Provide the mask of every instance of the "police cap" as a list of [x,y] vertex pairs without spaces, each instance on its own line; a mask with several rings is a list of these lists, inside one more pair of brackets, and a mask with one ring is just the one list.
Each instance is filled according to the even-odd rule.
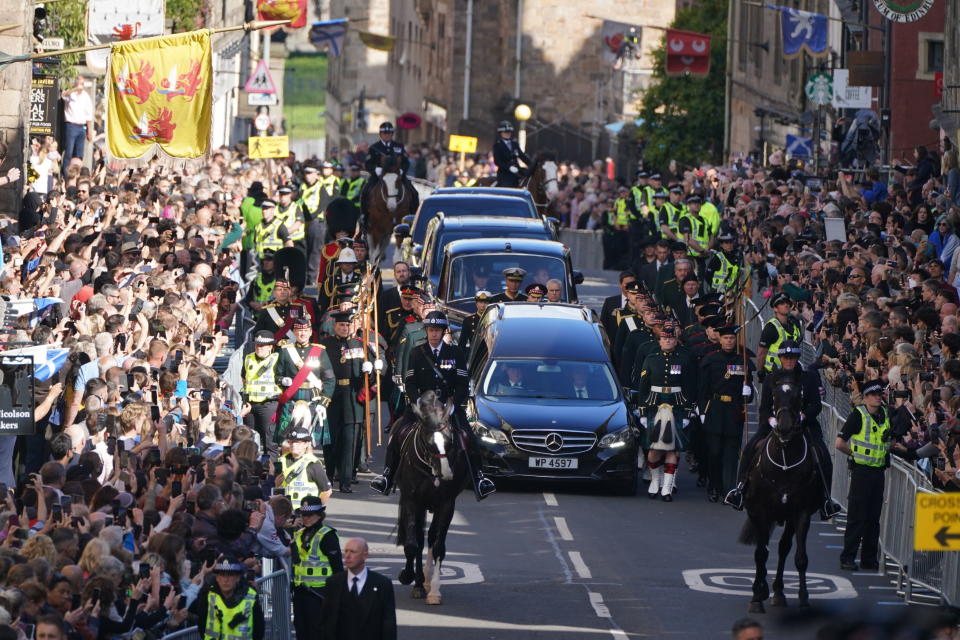
[[780,292],[774,295],[771,301],[771,307],[775,307],[781,304],[786,303],[792,305],[792,301],[790,297],[785,293]]
[[636,175],[637,178],[640,178],[645,179],[649,177],[649,173],[647,171],[643,170],[637,170]]
[[735,236],[728,230],[722,230],[717,239],[720,243],[729,242],[735,242]]
[[343,322],[351,322],[353,318],[353,311],[339,311],[330,314],[331,319],[336,323]]
[[882,380],[872,380],[866,383],[865,383],[862,391],[862,395],[875,394],[882,394],[884,387]]
[[295,189],[288,185],[283,185],[277,188],[277,194],[290,194],[294,193]]
[[265,249],[263,253],[262,261],[263,260],[273,260],[276,252],[272,249]]
[[667,191],[663,189],[658,189],[653,195],[654,198],[666,199],[669,195]]
[[801,348],[798,342],[791,340],[785,340],[780,345],[777,354],[781,359],[784,357],[794,357],[799,358],[801,354]]
[[661,174],[657,172],[655,172],[650,174],[649,178],[652,180],[661,180],[662,178]]
[[695,194],[693,194],[686,199],[686,203],[698,203],[698,204],[703,202],[703,198],[699,195]]
[[504,269],[503,272],[505,279],[510,280],[518,280],[522,281],[526,274],[526,270],[519,267],[509,267],[511,268]]
[[290,429],[286,434],[286,439],[292,441],[307,441],[311,439],[311,434],[307,427],[299,423]]
[[233,558],[224,557],[214,565],[213,570],[216,573],[243,573],[246,569],[246,565]]
[[432,326],[435,327],[446,328],[448,324],[447,318],[443,312],[434,310],[427,313],[423,321],[423,324],[428,327]]
[[323,167],[321,168],[331,168],[331,170],[334,166],[332,162],[328,161],[323,161],[321,166]]
[[379,130],[380,133],[394,133],[395,130],[393,122],[385,122],[380,125]]
[[325,512],[326,508],[318,496],[309,495],[302,498],[299,511],[302,515],[317,515]]
[[275,201],[268,199],[264,199],[266,200],[263,200],[260,206],[261,210],[265,209],[274,208],[276,207],[276,202],[273,202]]
[[514,128],[512,124],[507,120],[503,120],[498,124],[497,129],[498,132],[513,132]]
[[320,172],[318,168],[312,165],[308,165],[303,167],[303,172],[306,173],[316,173]]
[[256,346],[272,345],[275,343],[275,339],[273,333],[267,330],[262,330],[257,332],[255,337],[254,342]]
[[485,290],[480,290],[475,293],[475,301],[480,302],[486,302],[492,297],[491,293]]
[[684,191],[683,187],[679,185],[674,185],[670,187],[669,191],[672,193],[677,193],[682,194]]

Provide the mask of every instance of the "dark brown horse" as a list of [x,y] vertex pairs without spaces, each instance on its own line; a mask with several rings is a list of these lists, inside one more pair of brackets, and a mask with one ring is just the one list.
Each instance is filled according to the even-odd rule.
[[386,256],[386,252],[393,228],[407,215],[416,213],[415,209],[418,198],[416,192],[404,178],[401,163],[401,157],[394,155],[384,155],[381,161],[381,174],[378,181],[371,189],[366,201],[365,221],[370,250],[370,262],[377,266]]
[[795,563],[799,576],[799,603],[801,607],[809,606],[806,579],[808,560],[806,541],[812,513],[817,512],[822,501],[822,491],[813,449],[808,441],[800,420],[800,388],[791,382],[781,382],[773,388],[773,402],[776,425],[770,435],[759,442],[756,463],[750,472],[745,504],[748,518],[740,534],[741,543],[755,546],[755,578],[753,584],[753,596],[749,609],[751,613],[764,613],[764,602],[769,596],[766,565],[769,541],[774,528],[779,524],[785,526],[779,542],[777,571],[773,586],[772,606],[786,606],[783,577],[785,564],[795,537],[796,541]]
[[[520,188],[529,191],[541,215],[549,215],[549,208],[559,192],[558,177],[558,169],[555,154],[549,151],[544,151],[535,156],[527,176],[520,181]],[[498,186],[495,175],[477,180],[478,186]]]

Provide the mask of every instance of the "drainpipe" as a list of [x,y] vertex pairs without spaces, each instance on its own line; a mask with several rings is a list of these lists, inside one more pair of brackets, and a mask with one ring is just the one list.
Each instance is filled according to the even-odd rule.
[[463,108],[462,120],[469,120],[470,104],[471,71],[472,65],[472,40],[473,18],[473,0],[467,0],[466,19],[466,39],[464,69]]
[[522,33],[523,11],[524,4],[523,0],[517,0],[516,30],[515,75],[514,98],[520,100],[521,80],[522,44]]

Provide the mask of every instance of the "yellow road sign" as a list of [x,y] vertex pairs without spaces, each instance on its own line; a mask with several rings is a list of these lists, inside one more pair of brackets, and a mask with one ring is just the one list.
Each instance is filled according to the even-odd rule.
[[289,145],[287,136],[249,136],[248,143],[249,156],[252,158],[286,158],[289,154]]
[[476,153],[478,140],[476,137],[455,135],[450,135],[448,149],[453,152]]
[[914,549],[918,551],[960,551],[960,494],[916,492]]

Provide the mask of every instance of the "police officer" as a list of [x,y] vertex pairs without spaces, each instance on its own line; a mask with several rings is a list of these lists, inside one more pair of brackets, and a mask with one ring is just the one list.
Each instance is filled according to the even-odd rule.
[[324,209],[321,205],[321,192],[320,169],[312,165],[306,165],[303,169],[303,176],[304,180],[300,193],[299,201],[305,224],[305,238],[307,262],[306,282],[312,283],[317,281],[317,273],[320,260],[320,252],[323,246],[325,237]]
[[526,174],[524,169],[520,167],[518,161],[522,161],[528,168],[533,164],[517,142],[513,139],[514,127],[509,121],[503,120],[497,126],[498,137],[494,144],[493,149],[494,162],[497,167],[497,187],[520,187],[519,178]]
[[475,301],[476,311],[465,318],[461,328],[458,342],[458,346],[463,349],[465,354],[469,354],[475,332],[480,320],[485,312],[492,294],[483,290],[481,290],[475,293]]
[[[494,483],[483,475],[478,443],[472,429],[468,428],[463,408],[467,399],[467,376],[465,355],[458,346],[444,342],[443,337],[448,327],[446,316],[440,311],[430,311],[424,320],[428,341],[414,350],[404,377],[405,390],[411,407],[417,402],[421,394],[431,390],[437,393],[441,402],[452,400],[455,408],[451,423],[459,432],[468,447],[467,457],[474,489],[478,500],[482,500],[495,491]],[[371,487],[387,496],[395,480],[393,474],[399,462],[399,447],[412,424],[412,410],[394,424],[387,450],[384,473],[371,483]]]
[[284,274],[277,277],[274,283],[273,296],[273,301],[263,307],[260,312],[254,330],[256,334],[262,331],[269,331],[277,342],[283,339],[294,339],[293,326],[295,321],[302,318],[312,325],[313,320],[308,309],[302,303],[292,299],[292,291],[288,277]]
[[203,640],[262,640],[265,633],[264,617],[256,589],[242,578],[247,568],[244,564],[233,558],[222,558],[213,566],[214,581],[201,591],[197,599],[198,628],[203,629]]
[[645,357],[639,372],[639,380],[634,380],[644,412],[641,422],[646,427],[647,462],[652,476],[647,495],[653,500],[659,495],[664,502],[672,502],[679,452],[683,451],[687,444],[684,428],[688,423],[687,415],[696,398],[697,380],[697,370],[688,353],[677,348],[677,336],[679,329],[673,321],[664,324],[658,338],[659,348]]
[[847,521],[840,560],[842,569],[854,571],[858,569],[856,560],[858,549],[860,553],[860,570],[875,571],[879,569],[879,544],[880,520],[885,488],[885,470],[889,463],[889,452],[893,439],[889,412],[883,405],[883,384],[879,379],[864,384],[862,392],[863,403],[850,413],[835,442],[836,449],[849,456],[850,478],[848,498]]
[[294,199],[295,188],[288,185],[278,187],[277,192],[279,201],[276,208],[277,218],[281,219],[288,232],[288,237],[295,245],[306,251],[306,229],[304,216],[302,212],[300,203]]
[[329,431],[322,428],[335,384],[335,380],[331,364],[325,349],[322,345],[310,342],[312,334],[312,325],[308,318],[298,317],[293,324],[294,343],[284,344],[281,348],[275,369],[282,391],[279,401],[280,406],[279,411],[278,428],[274,436],[278,442],[291,422],[292,414],[299,400],[308,404],[311,414],[308,419],[315,429],[321,432],[324,440],[328,439]]
[[711,238],[708,225],[699,215],[699,209],[703,201],[701,196],[694,194],[687,199],[687,210],[682,213],[678,221],[678,231],[688,247],[688,254],[697,260],[698,266],[702,269],[710,244]]
[[254,351],[244,357],[242,376],[244,384],[244,398],[250,407],[250,412],[244,421],[258,432],[265,449],[273,460],[277,457],[277,449],[273,439],[275,426],[273,418],[277,409],[277,401],[280,391],[275,379],[275,366],[279,356],[273,349],[276,340],[270,331],[264,330],[254,334]]
[[255,229],[253,236],[254,249],[257,256],[262,260],[267,250],[277,251],[286,246],[294,246],[289,233],[282,218],[276,216],[276,203],[271,200],[265,200],[261,203],[262,219]]
[[737,327],[730,325],[718,327],[721,350],[708,355],[701,361],[699,374],[701,382],[698,406],[706,452],[705,462],[708,480],[708,497],[711,502],[718,502],[725,489],[729,489],[734,486],[745,417],[745,404],[752,401],[752,368],[742,352],[737,349]]
[[349,165],[349,174],[344,180],[341,195],[349,200],[359,206],[361,193],[367,179],[361,173],[361,166],[355,162]]
[[339,177],[334,174],[334,164],[329,161],[323,161],[321,165],[320,190],[320,208],[325,211],[327,207],[335,198],[339,197],[341,186]]
[[394,140],[395,129],[392,122],[383,122],[379,128],[379,140],[369,147],[365,163],[365,167],[371,176],[363,188],[361,196],[361,210],[366,213],[369,195],[374,186],[379,183],[382,172],[381,162],[384,157],[392,155],[399,157],[402,176],[405,186],[413,191],[414,200],[411,205],[411,212],[416,211],[419,204],[419,197],[417,192],[406,178],[410,163],[404,145]]
[[464,170],[459,172],[456,180],[454,181],[453,186],[459,188],[467,187],[471,187],[476,185],[476,179],[472,178],[468,172]]
[[253,311],[258,312],[271,301],[276,280],[276,275],[274,267],[274,260],[275,250],[266,248],[260,261],[260,269],[248,289],[245,299],[246,303]]
[[293,570],[293,601],[294,623],[297,638],[319,638],[321,626],[319,611],[322,606],[325,595],[326,582],[330,576],[343,570],[343,563],[339,539],[336,530],[324,524],[326,507],[318,497],[311,495],[302,498],[299,510],[302,527],[294,532],[291,547],[291,558]]
[[762,382],[766,374],[781,366],[778,354],[781,343],[787,340],[799,342],[802,336],[802,330],[800,325],[790,313],[792,302],[789,296],[784,293],[776,293],[771,300],[771,308],[775,314],[764,325],[758,345],[757,360],[758,376]]
[[726,495],[724,502],[739,510],[743,508],[743,495],[746,489],[749,473],[753,466],[760,442],[769,435],[776,424],[773,403],[773,389],[786,380],[799,387],[801,394],[801,419],[809,444],[813,448],[823,491],[823,501],[820,511],[821,519],[827,520],[837,514],[842,508],[831,499],[830,490],[833,470],[832,459],[824,441],[818,418],[821,408],[821,390],[819,376],[815,371],[805,371],[799,362],[801,348],[800,343],[790,340],[780,343],[778,353],[780,366],[765,377],[761,391],[757,431],[744,447],[737,474],[738,485]]
[[717,238],[720,248],[708,261],[706,265],[706,279],[713,291],[719,293],[725,293],[733,288],[737,283],[740,275],[741,265],[741,257],[735,247],[735,236],[729,229],[721,228],[721,232]]
[[517,267],[511,267],[503,270],[505,285],[505,290],[502,292],[493,296],[490,300],[491,304],[503,302],[526,302],[527,296],[523,293],[519,291],[523,280],[527,273],[524,269]]
[[612,209],[607,212],[607,223],[604,228],[603,245],[603,257],[604,269],[623,269],[634,262],[639,256],[631,250],[631,243],[630,228],[635,219],[628,206],[629,196],[629,190],[625,185],[617,188],[617,197],[614,201]]
[[683,188],[678,185],[670,186],[669,193],[669,200],[662,205],[657,214],[657,222],[659,226],[662,237],[675,241],[679,241],[682,239],[679,233],[679,220],[686,210],[686,207],[681,202],[684,192]]
[[312,434],[305,424],[292,427],[286,437],[290,450],[279,458],[280,467],[275,486],[283,488],[294,509],[299,508],[304,498],[310,496],[318,498],[324,505],[332,493],[332,489],[322,461],[313,453],[311,445]]
[[322,343],[330,359],[336,380],[336,385],[327,418],[329,422],[332,439],[330,454],[326,456],[330,476],[339,478],[339,490],[343,493],[352,493],[351,484],[354,477],[356,443],[359,435],[360,426],[364,419],[364,407],[358,400],[358,395],[363,387],[363,364],[366,359],[363,343],[351,335],[354,327],[352,310],[332,313],[334,334],[323,339]]

